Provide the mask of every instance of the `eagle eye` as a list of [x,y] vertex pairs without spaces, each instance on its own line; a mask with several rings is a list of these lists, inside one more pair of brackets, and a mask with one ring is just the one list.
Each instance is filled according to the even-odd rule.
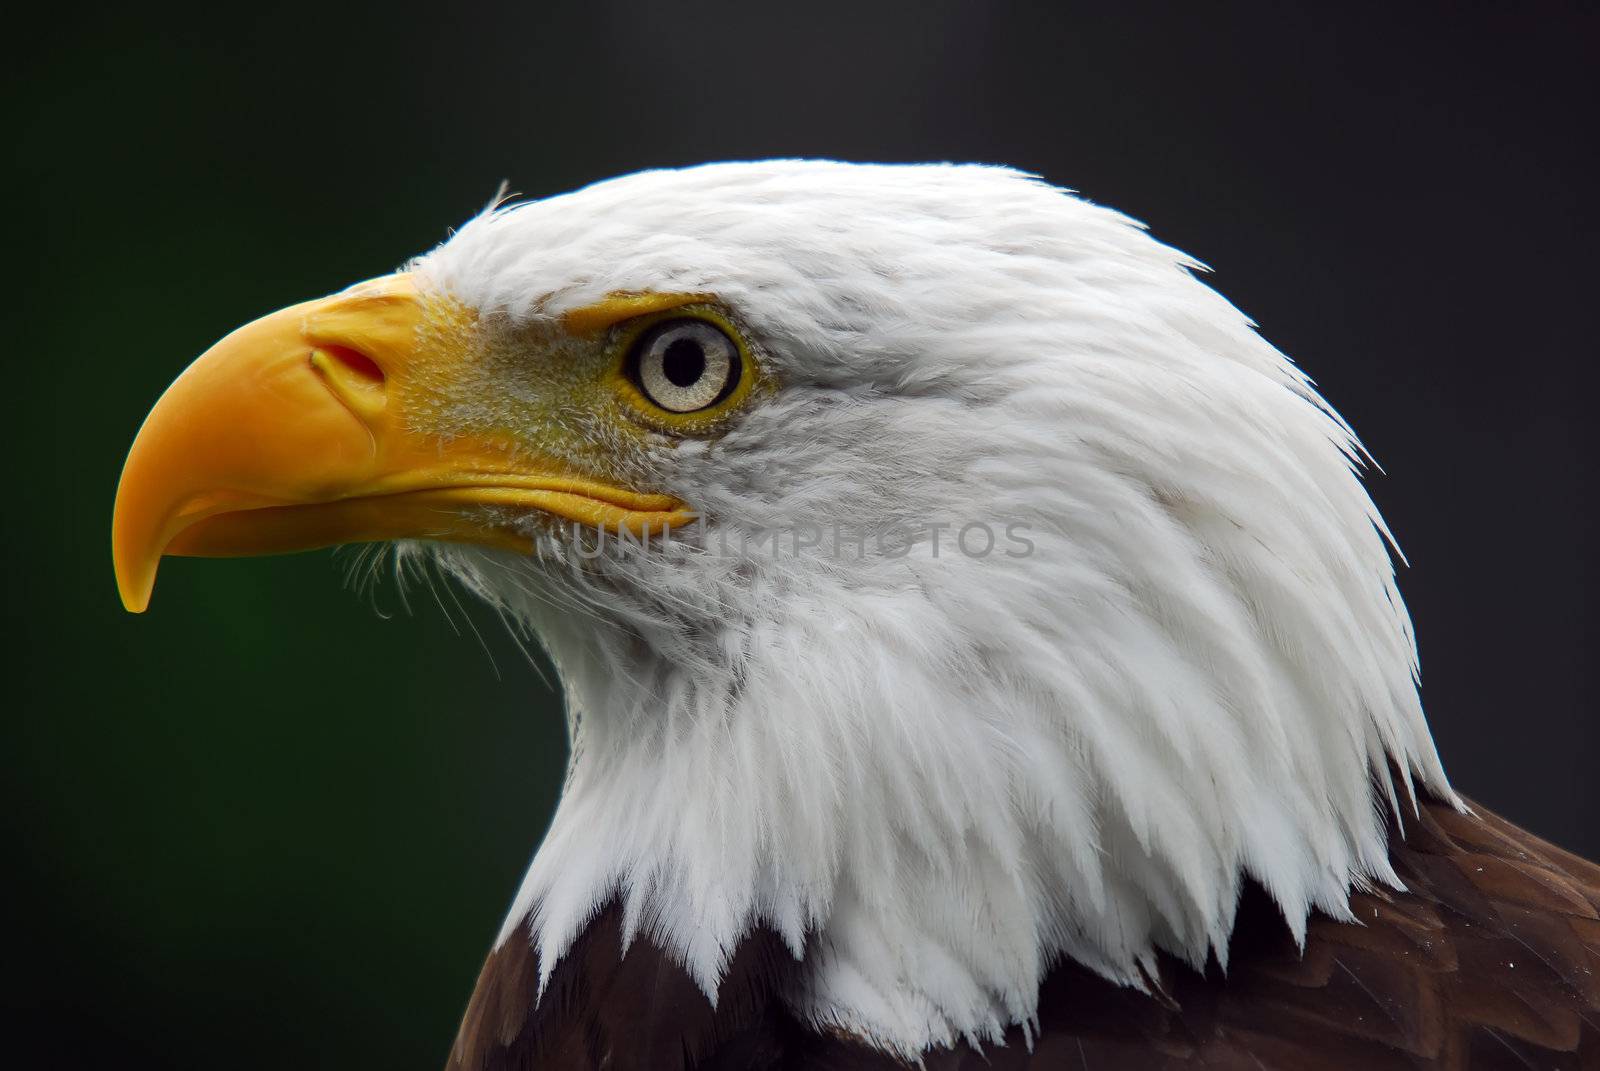
[[667,412],[685,414],[703,410],[727,398],[738,385],[741,373],[740,350],[732,338],[716,324],[701,318],[681,317],[654,324],[634,342],[628,361],[632,380],[646,399]]

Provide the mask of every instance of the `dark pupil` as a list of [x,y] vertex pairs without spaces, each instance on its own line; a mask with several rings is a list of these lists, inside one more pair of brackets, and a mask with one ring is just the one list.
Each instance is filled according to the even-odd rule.
[[681,388],[690,386],[699,381],[705,373],[706,362],[704,351],[698,342],[689,338],[679,338],[668,344],[663,357],[662,372],[672,384]]

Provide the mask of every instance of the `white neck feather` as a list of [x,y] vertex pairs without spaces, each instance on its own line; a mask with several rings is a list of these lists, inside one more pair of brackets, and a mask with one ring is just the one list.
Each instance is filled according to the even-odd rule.
[[[1343,918],[1351,885],[1399,883],[1388,865],[1377,785],[1389,792],[1389,762],[1450,795],[1416,704],[1403,611],[1383,598],[1385,583],[1318,565],[1319,548],[1296,541],[1263,563],[1258,539],[1206,504],[1152,495],[1104,513],[1098,542],[1118,563],[1097,562],[1087,532],[1033,531],[1028,559],[914,558],[865,588],[856,570],[847,589],[827,569],[772,571],[723,582],[745,588],[749,618],[712,620],[713,597],[698,630],[651,636],[649,606],[609,618],[572,613],[573,591],[509,601],[508,609],[535,625],[555,660],[567,691],[573,751],[565,793],[500,939],[534,939],[545,976],[606,899],[622,898],[628,939],[641,934],[679,957],[710,995],[739,940],[756,924],[771,925],[808,964],[807,985],[789,997],[799,1014],[909,1055],[961,1039],[997,1041],[1007,1025],[1031,1023],[1043,974],[1063,954],[1121,983],[1140,986],[1158,948],[1200,965],[1210,953],[1224,961],[1241,879],[1256,877],[1277,900],[1297,937],[1314,907]],[[489,552],[459,551],[448,560],[481,593],[504,592],[492,580],[527,563]],[[616,609],[616,592],[601,583],[588,607]]]
[[719,533],[803,521],[877,527],[905,518],[1025,524],[1031,555],[794,555],[652,554],[572,566],[570,541],[542,535],[543,562],[459,547],[435,552],[467,584],[540,633],[566,686],[573,750],[566,791],[501,937],[535,941],[545,977],[603,902],[620,896],[629,932],[660,943],[713,995],[729,954],[754,925],[771,925],[807,963],[807,983],[788,997],[800,1013],[906,1054],[1031,1023],[1043,974],[1062,955],[1132,986],[1157,952],[1224,959],[1242,880],[1259,879],[1300,936],[1313,909],[1345,918],[1351,886],[1398,882],[1388,863],[1382,809],[1401,806],[1414,776],[1452,800],[1418,703],[1414,644],[1378,516],[1353,470],[1361,448],[1308,382],[1226,302],[1191,276],[1196,265],[1118,216],[1012,173],[976,168],[871,168],[780,162],[638,176],[472,223],[421,268],[481,308],[527,319],[619,289],[717,293],[765,339],[784,386],[715,443],[684,441],[650,456],[650,486],[693,502]]

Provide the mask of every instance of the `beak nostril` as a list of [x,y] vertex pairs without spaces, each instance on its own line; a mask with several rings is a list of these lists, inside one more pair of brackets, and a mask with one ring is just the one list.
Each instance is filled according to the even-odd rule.
[[371,358],[358,350],[349,347],[337,345],[321,345],[317,349],[339,363],[359,377],[372,385],[382,385],[386,378],[382,368]]
[[339,344],[317,345],[309,355],[309,365],[333,394],[360,419],[370,422],[380,416],[387,404],[388,395],[386,375],[378,363],[360,350]]

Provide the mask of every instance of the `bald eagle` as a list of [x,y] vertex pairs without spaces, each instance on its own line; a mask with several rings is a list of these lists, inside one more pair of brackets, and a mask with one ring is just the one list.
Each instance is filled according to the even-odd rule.
[[172,383],[132,444],[114,507],[114,566],[126,606],[145,608],[161,555],[235,555],[390,542],[399,564],[430,558],[544,644],[563,682],[571,750],[563,796],[477,983],[449,1058],[451,1068],[1600,1067],[1600,870],[1461,800],[1445,777],[1419,702],[1413,628],[1396,587],[1389,534],[1360,481],[1363,447],[1309,380],[1196,274],[1201,266],[1123,216],[1008,168],[778,161],[639,173],[538,202],[495,205],[398,273],[269,315],[227,336]]

